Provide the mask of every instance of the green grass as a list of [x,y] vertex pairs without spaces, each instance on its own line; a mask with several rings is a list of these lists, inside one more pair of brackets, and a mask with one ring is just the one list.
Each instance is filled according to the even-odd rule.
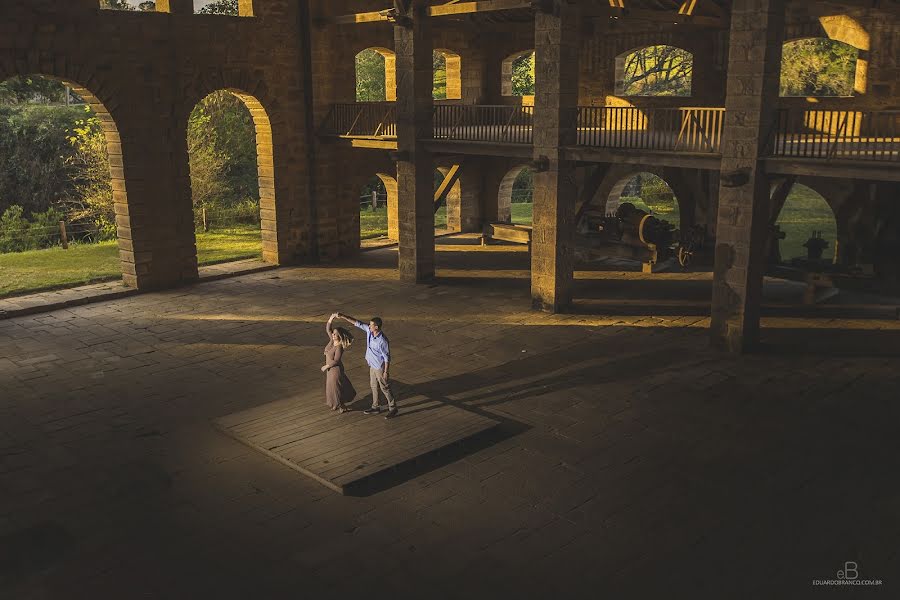
[[797,184],[793,188],[776,222],[786,236],[780,243],[780,248],[782,259],[787,260],[794,257],[807,257],[807,252],[803,245],[811,236],[813,230],[821,231],[823,239],[827,240],[829,245],[823,253],[823,258],[832,258],[837,235],[835,218],[828,204],[815,192],[804,186]]
[[[0,254],[0,297],[23,294],[42,290],[80,285],[92,282],[119,278],[121,273],[117,244],[114,240],[95,244],[72,244],[67,251],[60,247],[16,253]],[[202,265],[261,256],[261,237],[258,227],[248,225],[197,234],[198,261]]]
[[526,203],[511,203],[511,219],[512,223],[522,225],[532,225],[532,210],[533,204],[530,202]]
[[[387,210],[386,206],[382,206],[375,211],[365,210],[360,210],[360,236],[362,240],[373,238],[386,236],[388,231],[388,225]],[[446,207],[442,206],[435,214],[435,229],[446,229]]]

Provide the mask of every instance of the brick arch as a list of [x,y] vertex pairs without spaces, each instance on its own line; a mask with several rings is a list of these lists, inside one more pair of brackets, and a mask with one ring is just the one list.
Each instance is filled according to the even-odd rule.
[[616,55],[615,60],[615,96],[626,96],[624,86],[625,71],[627,59],[630,55],[643,49],[658,46],[664,46],[673,48],[689,53],[692,67],[691,76],[691,95],[693,95],[693,71],[694,53],[687,49],[682,45],[677,45],[670,43],[646,43],[631,48]]
[[864,25],[849,15],[839,14],[814,17],[787,26],[785,34],[785,44],[805,39],[822,38],[845,44],[854,48],[858,51],[853,89],[856,94],[863,94],[867,92],[869,60],[869,53],[871,49],[871,35]]
[[460,54],[454,51],[444,48],[434,48],[434,52],[444,56],[446,63],[447,93],[446,100],[462,100],[462,63]]
[[393,240],[399,240],[399,225],[398,202],[398,186],[396,176],[381,172],[375,174],[382,182],[385,188],[387,196],[388,231],[387,238]]
[[501,96],[514,97],[512,80],[513,70],[513,63],[520,58],[533,53],[536,51],[532,48],[513,53],[502,60],[501,65]]
[[647,173],[654,175],[665,182],[673,194],[678,208],[679,220],[682,225],[692,223],[694,219],[690,192],[673,170],[650,165],[632,166],[623,166],[619,168],[614,168],[603,181],[591,201],[591,205],[596,207],[607,213],[613,212],[618,208],[620,196],[628,182],[638,174]]
[[104,102],[96,95],[84,86],[70,78],[31,71],[9,73],[0,70],[0,83],[12,77],[34,75],[55,80],[67,85],[72,91],[83,99],[97,117],[104,135],[110,173],[110,181],[113,197],[119,252],[124,284],[134,287],[143,287],[143,282],[132,236],[132,222],[127,190],[123,145],[116,121]]
[[[461,230],[460,223],[462,204],[462,182],[460,177],[455,183],[446,196],[447,230],[457,231]],[[436,166],[435,169],[445,178],[451,167],[445,166]]]
[[[277,212],[275,176],[275,162],[272,123],[268,112],[257,97],[238,88],[224,87],[204,95],[190,106],[191,112],[198,103],[211,94],[221,90],[227,91],[239,99],[249,111],[254,124],[256,143],[258,182],[260,199],[260,221],[262,237],[263,261],[279,264],[281,260],[278,243]],[[185,120],[185,134],[187,129]]]
[[[353,54],[354,60],[364,51],[371,50],[378,53],[384,58],[385,64],[384,70],[385,82],[385,101],[391,102],[396,101],[396,53],[391,49],[385,47],[371,46],[359,50]],[[354,63],[354,78],[356,71]]]
[[497,198],[497,218],[498,222],[511,222],[511,210],[513,186],[516,179],[523,170],[531,168],[528,165],[522,164],[512,167],[503,177],[500,183]]

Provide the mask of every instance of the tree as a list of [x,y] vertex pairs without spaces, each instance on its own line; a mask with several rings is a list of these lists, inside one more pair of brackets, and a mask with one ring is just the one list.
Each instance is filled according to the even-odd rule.
[[840,42],[821,38],[813,38],[792,41],[784,44],[783,51],[780,92],[782,96],[852,96],[858,52],[856,48]]
[[535,91],[535,52],[530,52],[519,57],[514,60],[512,66],[512,92],[514,96],[527,96],[534,95]]
[[199,9],[198,14],[207,14],[228,15],[239,16],[239,9],[238,0],[215,0]]
[[101,0],[101,7],[107,9],[132,11],[137,10],[135,6],[131,4],[129,0]]
[[230,208],[247,199],[258,202],[259,194],[255,137],[255,128],[250,114],[241,100],[228,91],[222,90],[212,94],[197,104],[190,117],[188,127],[188,144],[193,202],[196,207]]
[[0,83],[0,105],[35,104],[48,104],[61,103],[65,102],[66,86],[59,81],[37,76],[15,76]]
[[356,99],[361,102],[386,101],[386,89],[385,58],[378,51],[371,49],[365,49],[356,56]]
[[433,99],[447,99],[447,86],[446,57],[441,51],[433,51]]
[[110,168],[105,139],[99,119],[87,108],[85,117],[77,122],[69,141],[75,152],[67,160],[74,183],[73,193],[64,201],[67,211],[69,221],[74,223],[87,222],[97,233],[98,239],[113,239],[116,234],[114,200],[110,174]]
[[660,45],[646,47],[631,53],[626,57],[622,85],[622,96],[690,96],[693,58],[689,52],[672,46]]

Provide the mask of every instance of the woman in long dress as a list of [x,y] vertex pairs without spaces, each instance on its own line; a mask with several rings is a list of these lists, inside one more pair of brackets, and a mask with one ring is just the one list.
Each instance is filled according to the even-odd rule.
[[326,375],[326,404],[334,411],[347,412],[351,410],[346,406],[355,399],[356,392],[345,372],[342,360],[342,356],[345,350],[350,347],[354,337],[346,329],[339,327],[333,328],[332,323],[337,314],[332,314],[326,325],[326,331],[329,337],[329,342],[324,350],[325,364],[320,368]]

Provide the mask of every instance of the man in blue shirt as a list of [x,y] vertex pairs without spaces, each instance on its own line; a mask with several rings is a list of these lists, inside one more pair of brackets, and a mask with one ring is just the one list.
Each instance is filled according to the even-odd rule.
[[390,419],[398,415],[395,398],[392,393],[389,380],[389,368],[390,358],[389,341],[386,335],[381,331],[383,323],[381,318],[375,316],[366,324],[350,316],[336,312],[336,316],[366,332],[367,340],[366,360],[370,368],[370,384],[372,392],[372,407],[364,411],[365,414],[377,414],[381,412],[379,404],[379,388],[384,395],[388,404],[388,411],[385,418]]

